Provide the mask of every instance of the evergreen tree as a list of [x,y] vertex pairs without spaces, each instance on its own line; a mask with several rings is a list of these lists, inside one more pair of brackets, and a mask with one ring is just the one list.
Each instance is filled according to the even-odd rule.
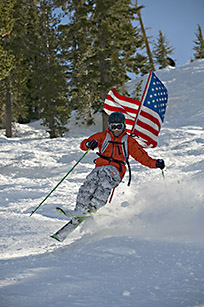
[[159,30],[159,34],[157,38],[157,42],[154,44],[154,48],[153,52],[156,60],[156,63],[160,65],[159,69],[165,68],[165,67],[169,65],[168,55],[173,53],[174,49],[172,46],[169,46],[169,41],[167,40],[165,34],[164,36],[161,30]]
[[26,17],[26,35],[25,39],[26,45],[25,47],[26,53],[24,56],[24,65],[26,65],[27,77],[26,81],[26,85],[22,94],[21,99],[24,106],[24,112],[20,114],[19,113],[18,122],[23,123],[27,123],[34,119],[39,119],[38,112],[37,114],[38,106],[38,101],[33,98],[33,93],[37,86],[33,84],[34,76],[36,74],[38,74],[38,82],[42,76],[36,70],[36,63],[38,55],[40,51],[39,46],[40,42],[40,38],[39,31],[41,27],[40,23],[39,12],[39,1],[33,0],[29,0],[25,3],[27,4],[28,14]]
[[8,53],[6,49],[4,48],[5,42],[9,38],[6,38],[10,35],[12,28],[13,30],[13,21],[10,17],[13,13],[13,9],[15,1],[16,0],[11,0],[7,1],[1,1],[0,4],[0,80],[4,79],[7,75],[8,76],[10,71],[12,67],[12,62],[14,58],[14,56],[13,55]]
[[194,51],[195,49],[195,51],[194,55],[195,59],[203,59],[204,57],[204,40],[201,27],[199,26],[201,25],[198,25],[198,29],[196,33],[195,33],[197,40],[194,41],[195,45],[193,49]]
[[64,44],[62,49],[66,51],[67,61],[69,61],[69,69],[68,73],[70,82],[70,88],[73,105],[77,107],[82,113],[87,113],[86,122],[92,123],[92,110],[97,111],[102,109],[105,96],[111,87],[120,86],[128,79],[127,73],[132,72],[137,73],[141,72],[145,65],[147,59],[138,52],[143,43],[142,39],[138,32],[137,28],[133,26],[132,22],[135,18],[137,9],[131,6],[131,0],[70,0],[68,3],[68,8],[71,20],[67,26],[63,26],[64,40]]
[[2,98],[1,102],[2,120],[5,125],[7,138],[12,136],[12,122],[16,122],[19,118],[23,122],[28,119],[28,120],[34,116],[27,113],[36,113],[38,109],[38,117],[43,119],[43,124],[48,127],[48,131],[51,137],[55,137],[61,135],[66,130],[64,126],[69,118],[69,107],[67,101],[67,83],[65,75],[65,70],[61,62],[59,55],[60,47],[57,29],[56,20],[52,13],[53,5],[52,1],[20,0],[3,1],[5,5],[0,5],[1,14],[0,25],[1,32],[0,45],[0,57],[3,69],[0,72],[1,83],[0,92]]
[[43,120],[43,125],[47,127],[51,138],[62,136],[66,130],[65,126],[69,118],[70,110],[67,95],[67,82],[65,74],[65,67],[64,67],[60,57],[60,42],[59,35],[57,31],[57,27],[60,20],[53,15],[54,6],[51,0],[40,0],[38,6],[39,13],[38,14],[39,20],[38,27],[36,30],[37,36],[36,43],[37,49],[35,48],[36,53],[33,55],[30,75],[27,94],[30,96],[29,99],[34,102],[33,108],[37,109],[39,118]]
[[0,119],[0,126],[1,128],[4,123],[5,125],[5,98],[6,100],[5,93],[5,83],[4,81],[8,76],[13,66],[13,64],[14,56],[7,51],[5,47],[6,44],[9,36],[13,27],[13,19],[9,17],[13,14],[13,12],[14,0],[9,0],[11,1],[1,1],[0,4],[0,92],[1,96],[0,105],[0,110],[1,114]]
[[[2,54],[7,55],[8,64],[7,68],[3,71],[1,71],[1,85],[0,92],[2,99],[2,109],[3,121],[5,125],[6,131],[6,136],[11,138],[12,134],[12,121],[15,121],[19,114],[23,113],[24,109],[21,99],[21,96],[25,86],[27,75],[27,67],[25,63],[25,57],[27,49],[27,43],[25,39],[26,37],[26,17],[28,13],[27,6],[23,1],[18,0],[14,1],[11,0],[7,1],[3,1],[3,6],[0,6],[1,12],[1,17],[3,13],[4,19],[1,19],[5,26],[5,30],[9,31],[2,35],[1,46],[3,50]],[[4,10],[6,13],[4,16]]]
[[[70,23],[67,25],[59,27],[62,32],[62,55],[68,63],[67,75],[69,84],[69,91],[71,99],[71,104],[73,109],[78,109],[87,123],[88,124],[93,124],[93,119],[92,104],[95,99],[98,99],[96,90],[92,92],[95,82],[94,78],[95,72],[92,67],[92,57],[94,53],[94,49],[92,45],[92,36],[90,33],[91,22],[89,16],[92,7],[91,4],[92,1],[76,0],[68,1],[68,10],[70,17]],[[91,75],[94,77],[90,80]]]

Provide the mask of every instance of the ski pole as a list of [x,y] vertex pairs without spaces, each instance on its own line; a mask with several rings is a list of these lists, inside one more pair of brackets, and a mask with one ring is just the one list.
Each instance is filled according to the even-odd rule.
[[42,201],[31,213],[30,216],[32,216],[38,209],[47,199],[57,188],[65,179],[72,171],[79,163],[85,156],[90,150],[89,148],[83,155],[76,163],[68,172],[60,181],[51,191]]
[[109,201],[109,205],[111,203],[115,189],[115,187],[114,187],[111,194]]
[[169,195],[166,182],[165,177],[164,170],[163,169],[161,170],[164,184],[166,190],[166,194],[167,192]]

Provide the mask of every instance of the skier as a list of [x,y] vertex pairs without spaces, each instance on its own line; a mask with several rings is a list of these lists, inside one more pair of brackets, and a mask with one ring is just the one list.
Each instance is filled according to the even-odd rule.
[[[130,154],[135,160],[148,167],[153,168],[158,168],[163,169],[165,166],[163,159],[152,159],[143,149],[134,138],[126,133],[125,124],[125,118],[123,114],[119,112],[113,112],[109,117],[108,122],[109,124],[105,132],[99,132],[82,141],[80,146],[82,150],[86,151],[89,149],[93,150],[98,147],[99,151],[98,153],[99,157],[95,160],[96,166],[94,170],[87,176],[85,182],[80,188],[77,197],[75,209],[70,216],[72,216],[71,220],[54,234],[51,237],[61,242],[65,240],[69,233],[76,229],[84,220],[81,215],[94,212],[106,204],[110,195],[112,189],[118,186],[125,174],[126,170],[126,163],[130,172],[128,158]],[[60,208],[56,208],[66,215],[71,213],[64,211]]]
[[94,134],[87,139],[84,139],[81,143],[80,148],[85,151],[89,149],[93,150],[98,147],[99,151],[98,153],[99,157],[95,161],[95,169],[87,176],[85,181],[79,190],[76,202],[75,210],[84,214],[91,212],[94,212],[106,204],[110,195],[112,189],[118,186],[125,174],[126,170],[125,164],[127,164],[130,171],[128,159],[129,155],[130,155],[137,161],[141,163],[141,164],[150,168],[158,168],[163,169],[165,166],[163,159],[154,159],[149,156],[133,137],[126,133],[125,124],[125,116],[120,112],[112,112],[108,119],[108,126],[106,131]]

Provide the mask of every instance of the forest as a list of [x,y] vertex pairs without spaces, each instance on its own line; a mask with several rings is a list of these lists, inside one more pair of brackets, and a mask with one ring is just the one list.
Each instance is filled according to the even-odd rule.
[[[142,76],[151,70],[162,69],[169,65],[176,65],[171,56],[174,50],[161,28],[153,45],[145,32],[148,25],[144,25],[142,17],[143,5],[138,6],[137,2],[133,4],[131,0],[13,0],[0,0],[0,128],[5,130],[5,134],[7,138],[13,137],[13,124],[18,123],[28,123],[34,120],[41,120],[51,138],[61,137],[67,130],[66,126],[73,110],[77,110],[78,116],[88,125],[94,124],[94,112],[102,112],[104,100],[110,88],[115,87],[125,95],[124,85],[129,79],[129,73]],[[195,34],[195,40],[191,43],[194,51],[193,60],[204,58],[204,41],[201,27],[198,24]],[[137,97],[140,90],[138,85]]]

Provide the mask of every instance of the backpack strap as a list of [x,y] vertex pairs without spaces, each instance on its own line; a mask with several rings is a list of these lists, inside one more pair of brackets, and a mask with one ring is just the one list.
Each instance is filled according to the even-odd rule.
[[128,134],[127,133],[123,136],[122,140],[121,144],[122,142],[123,153],[126,159],[128,156]]
[[110,141],[111,141],[111,137],[110,133],[107,132],[106,135],[105,140],[104,140],[102,145],[101,152],[102,153],[105,151],[108,146]]
[[[129,173],[129,177],[128,186],[130,185],[131,181],[131,171],[130,164],[128,158],[128,135],[127,133],[125,134],[120,142],[111,141],[111,136],[108,132],[106,135],[106,137],[102,145],[101,153],[97,153],[97,155],[103,159],[107,160],[111,162],[114,162],[119,164],[119,169],[120,173],[122,170],[122,164],[124,164],[124,166],[127,162],[127,165]],[[104,156],[103,153],[106,149],[108,147],[109,143],[112,143],[118,145],[122,145],[123,154],[126,160],[126,162],[114,159],[115,158]]]
[[122,142],[123,149],[125,158],[126,158],[126,162],[128,167],[129,175],[128,187],[129,185],[130,187],[131,180],[131,176],[132,178],[131,173],[131,169],[130,164],[128,158],[128,147],[127,143],[128,137],[127,133],[124,137],[126,136],[125,142]]

